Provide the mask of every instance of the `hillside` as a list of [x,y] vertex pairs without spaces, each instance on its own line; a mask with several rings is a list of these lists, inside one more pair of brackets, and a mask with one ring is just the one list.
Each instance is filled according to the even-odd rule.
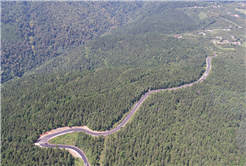
[[[241,27],[243,18],[234,18],[226,22],[224,8],[214,8],[212,3],[182,2],[45,2],[2,2],[2,72],[1,107],[2,111],[1,128],[1,165],[75,165],[79,162],[64,150],[41,148],[33,145],[41,134],[49,130],[64,126],[81,126],[85,125],[94,130],[104,131],[111,129],[124,118],[135,103],[149,90],[174,87],[193,82],[199,79],[206,69],[206,56],[213,56],[212,49],[219,55],[212,60],[212,70],[206,80],[193,86],[178,90],[153,94],[149,96],[132,118],[118,133],[105,137],[92,137],[83,133],[75,133],[55,138],[54,143],[66,143],[78,146],[84,151],[92,165],[176,165],[242,165],[246,162],[245,109],[245,61],[244,57],[245,49],[244,45],[234,44],[244,40],[245,33]],[[233,9],[239,7],[237,3],[225,4]],[[198,9],[193,6],[204,6]],[[234,25],[231,20],[237,21]],[[231,27],[230,31],[224,30]]]
[[[37,139],[38,135],[48,130],[63,126],[86,125],[95,130],[103,130],[111,128],[117,122],[127,113],[130,108],[149,88],[153,89],[160,88],[173,87],[198,80],[204,70],[204,59],[206,56],[203,51],[201,54],[199,48],[191,50],[192,45],[181,48],[184,52],[191,51],[190,57],[172,53],[171,59],[165,63],[170,63],[174,59],[173,65],[166,65],[162,62],[163,67],[152,65],[133,65],[118,67],[110,67],[89,71],[73,71],[60,73],[44,74],[35,74],[21,78],[3,86],[2,91],[2,147],[4,150],[2,157],[4,163],[8,162],[8,158],[6,158],[6,154],[13,154],[15,148],[17,152]],[[149,59],[146,63],[158,64],[159,59]],[[28,151],[26,155],[33,153],[39,153],[37,148]],[[14,142],[20,144],[16,147],[12,147]],[[166,61],[169,54],[164,54],[160,57],[167,55]],[[22,157],[17,154],[17,158]],[[17,162],[16,157],[13,161]]]
[[[139,65],[156,65],[158,64],[147,64],[143,61],[149,60],[151,58],[159,58],[159,54],[161,55],[171,51],[166,49],[172,44],[177,46],[174,49],[178,48],[179,43],[185,41],[176,40],[171,34],[178,34],[192,31],[200,28],[204,25],[198,20],[190,17],[183,12],[175,9],[169,9],[157,8],[161,11],[158,14],[154,13],[149,14],[146,16],[138,19],[120,27],[112,30],[101,37],[92,41],[87,44],[78,47],[61,55],[56,57],[32,71],[31,73],[47,73],[60,71],[79,70],[89,70],[97,68],[112,66]],[[171,50],[180,54],[184,54],[184,52],[177,50]],[[158,59],[160,60],[159,64],[163,64],[164,59]],[[191,44],[190,42],[186,41],[187,43]],[[198,41],[194,43],[198,44]]]
[[[175,64],[181,63],[187,65],[186,63],[190,63],[192,66],[188,59],[194,58],[191,60],[194,61],[196,57],[195,54],[206,54],[206,51],[199,46],[198,42],[194,43],[188,42],[190,41],[179,40],[171,36],[166,35],[155,32],[142,34],[130,36],[104,36],[94,40],[87,44],[71,51],[65,54],[55,58],[43,65],[39,67],[31,73],[50,73],[62,71],[79,70],[92,70],[97,68],[125,66],[154,66],[158,67],[162,65],[170,65],[170,63]],[[205,61],[201,62],[204,63]]]
[[89,159],[90,164],[95,165],[143,165],[141,164],[169,165],[242,165],[246,162],[245,145],[245,95],[244,85],[245,79],[243,72],[245,60],[239,46],[235,55],[226,53],[222,56],[216,57],[213,61],[213,65],[212,70],[209,76],[204,82],[196,84],[190,87],[174,91],[167,91],[153,94],[149,97],[146,100],[134,116],[126,126],[119,131],[103,139],[90,136],[82,132],[64,135],[51,140],[51,143],[76,145],[84,151]]
[[79,2],[75,3],[67,2],[2,2],[2,21],[3,25],[2,30],[2,45],[3,49],[2,58],[2,83],[17,76],[20,77],[26,72],[34,68],[59,55],[65,51],[74,48],[102,35],[113,27],[117,27],[127,22],[134,9],[141,8],[142,4],[140,3],[110,3]]
[[[214,20],[213,24],[204,27],[208,29],[182,34],[183,39],[188,39],[194,42],[201,42],[203,46],[213,49],[219,55],[212,60],[212,70],[208,78],[203,82],[188,88],[175,91],[152,94],[143,104],[127,125],[118,132],[102,139],[90,136],[82,132],[80,133],[67,134],[51,140],[51,143],[75,145],[84,151],[91,165],[198,165],[244,165],[246,161],[245,120],[246,122],[245,101],[245,50],[244,45],[235,45],[234,42],[242,42],[245,37],[245,32],[236,25],[226,21],[224,22],[223,15],[216,17],[209,11],[225,14],[224,9],[218,9],[217,7],[212,9],[191,9],[185,12],[190,16],[203,12],[203,15],[207,15],[208,20]],[[208,44],[216,40],[216,36],[222,36],[224,41],[234,41],[226,44],[215,43]],[[227,10],[232,9],[239,4],[226,4]],[[243,18],[234,19],[240,23]],[[207,35],[201,35],[206,31]],[[230,36],[238,36],[234,39]],[[226,31],[228,27],[232,30]]]
[[[2,154],[3,163],[8,163],[8,159],[7,154],[14,154],[14,150],[19,151],[32,143],[37,139],[38,135],[48,130],[63,126],[86,125],[93,129],[102,130],[109,129],[127,113],[129,109],[149,88],[154,89],[158,88],[173,87],[198,80],[204,71],[205,64],[206,50],[202,51],[198,45],[194,44],[187,45],[187,42],[174,40],[184,47],[174,47],[175,42],[166,45],[168,51],[172,46],[174,50],[185,52],[190,52],[190,56],[173,51],[171,54],[166,51],[157,58],[147,58],[141,61],[138,65],[134,64],[119,66],[115,63],[112,63],[116,66],[111,66],[89,71],[84,70],[46,74],[33,74],[10,82],[2,87],[2,123],[2,147],[5,151]],[[33,153],[36,153],[42,156],[43,154],[39,152],[38,148],[27,150],[24,158],[21,153],[13,158],[13,163],[23,163],[36,162],[27,157]],[[125,64],[130,63],[126,58],[120,59]],[[139,61],[142,57],[132,57],[136,58],[135,62]],[[157,45],[156,48],[162,48],[163,45]],[[141,49],[142,44],[141,42],[137,44]],[[21,158],[26,159],[18,161],[17,158]],[[13,143],[19,144],[14,148]],[[164,41],[169,42],[164,37]],[[91,50],[98,51],[95,48]],[[107,53],[107,49],[103,50]],[[160,61],[161,57],[164,60]],[[138,47],[131,47],[136,49]],[[34,159],[38,162],[41,161]]]
[[2,63],[1,84],[16,77],[20,77],[27,72],[33,70],[37,67],[58,56],[81,45],[83,45],[94,39],[99,37],[113,29],[138,19],[156,14],[165,9],[170,8],[176,8],[180,6],[188,6],[196,4],[196,2],[182,3],[175,3],[158,2],[154,3],[142,2],[3,2],[1,15],[2,25]]

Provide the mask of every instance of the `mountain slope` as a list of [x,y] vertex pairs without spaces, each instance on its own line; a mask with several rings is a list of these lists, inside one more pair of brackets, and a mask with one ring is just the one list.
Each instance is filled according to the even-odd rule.
[[133,14],[138,8],[141,8],[142,4],[135,2],[129,3],[121,2],[123,3],[107,2],[100,3],[94,2],[3,2],[2,5],[2,58],[2,82],[5,82],[17,76],[21,77],[26,72],[34,68],[59,55],[64,51],[78,46],[100,36],[112,28],[120,26],[129,20],[129,15]]
[[2,63],[1,83],[5,82],[16,77],[20,77],[27,72],[33,70],[37,67],[58,56],[69,50],[73,49],[103,35],[113,29],[134,21],[157,14],[167,9],[173,9],[179,7],[185,7],[197,4],[196,2],[185,2],[181,3],[173,2],[2,2],[2,9],[1,18],[2,22]]

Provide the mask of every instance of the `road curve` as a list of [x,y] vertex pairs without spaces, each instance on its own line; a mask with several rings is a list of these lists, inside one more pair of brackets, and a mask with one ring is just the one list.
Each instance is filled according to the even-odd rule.
[[[38,140],[35,144],[35,145],[39,145],[41,147],[50,147],[55,148],[57,145],[59,148],[63,148],[70,149],[76,152],[83,160],[86,166],[87,165],[88,166],[89,164],[88,160],[84,154],[80,149],[70,145],[63,145],[47,144],[48,140],[63,134],[75,132],[75,131],[79,132],[83,131],[88,134],[94,136],[102,136],[100,135],[106,136],[114,133],[117,131],[127,123],[132,116],[140,106],[147,97],[152,93],[153,93],[166,90],[175,90],[190,86],[199,82],[203,81],[208,75],[211,68],[211,60],[213,57],[209,57],[206,59],[206,63],[207,65],[206,70],[202,77],[197,81],[187,84],[178,87],[172,88],[163,89],[153,90],[148,92],[143,96],[141,98],[127,116],[117,127],[111,130],[102,132],[94,131],[87,130],[82,128],[72,128],[61,131],[46,135],[38,139]],[[214,57],[216,56],[215,52],[214,54]]]

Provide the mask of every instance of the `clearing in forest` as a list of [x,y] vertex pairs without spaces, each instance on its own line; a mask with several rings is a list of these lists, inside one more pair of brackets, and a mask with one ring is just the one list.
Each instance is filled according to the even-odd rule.
[[207,18],[208,17],[206,13],[202,12],[200,12],[199,15],[198,15],[201,20]]

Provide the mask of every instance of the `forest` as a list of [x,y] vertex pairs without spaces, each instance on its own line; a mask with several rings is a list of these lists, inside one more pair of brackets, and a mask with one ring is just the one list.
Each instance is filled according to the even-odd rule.
[[[105,138],[89,136],[83,132],[64,135],[51,140],[50,143],[75,145],[83,150],[88,158],[91,165],[191,165],[244,165],[246,161],[245,146],[245,115],[245,95],[244,86],[245,79],[243,71],[245,60],[239,46],[237,54],[229,54],[224,57],[217,57],[212,60],[213,67],[210,75],[204,82],[196,84],[190,87],[174,91],[168,91],[151,94],[136,113],[130,122],[118,132]],[[104,148],[101,147],[104,143]]]
[[[155,20],[158,19],[160,13],[168,9],[174,9],[180,7],[186,7],[196,5],[198,2],[168,2],[157,2],[153,3],[147,2],[86,2],[1,2],[2,8],[1,16],[2,24],[1,32],[2,30],[2,58],[1,65],[2,63],[1,83],[3,83],[14,78],[18,78],[42,65],[56,57],[61,56],[69,51],[85,44],[108,33],[113,29],[129,23],[153,16]],[[166,29],[162,32],[170,33],[175,28],[171,28],[177,24],[180,27],[186,25],[185,27],[177,30],[178,31],[194,30],[193,25],[199,28],[199,23],[194,23],[190,25],[183,20],[181,24],[169,15],[164,21],[169,21],[171,20],[170,25],[165,24],[168,29]],[[147,29],[153,29],[149,21],[149,26],[143,31],[150,31]],[[185,19],[193,20],[188,17],[184,16]],[[159,26],[164,26],[163,22],[161,22]],[[176,10],[176,19],[179,12]]]
[[175,87],[196,81],[201,77],[206,68],[206,57],[213,56],[212,48],[219,56],[212,60],[212,70],[206,80],[194,86],[176,91],[157,93],[149,96],[127,125],[120,131],[107,137],[93,137],[81,132],[58,137],[52,141],[56,143],[65,143],[77,146],[84,151],[91,165],[216,165],[243,165],[246,161],[246,129],[244,59],[245,48],[233,45],[234,51],[225,51],[213,46],[209,40],[201,37],[196,39],[178,39],[173,35],[195,32],[199,29],[204,28],[217,19],[209,18],[201,20],[195,14],[189,15],[185,10],[189,7],[201,5],[206,7],[209,3],[185,2],[77,2],[2,2],[2,39],[1,104],[2,115],[1,120],[1,165],[76,165],[77,160],[64,149],[45,149],[34,145],[40,134],[52,129],[65,126],[81,126],[85,125],[94,130],[104,131],[113,128],[129,111],[136,102],[149,90]]
[[2,60],[3,71],[2,76],[2,82],[4,82],[15,77],[16,76],[21,77],[25,72],[29,71],[55,57],[67,50],[75,48],[80,45],[82,45],[103,34],[111,28],[120,26],[128,21],[127,15],[132,13],[132,9],[141,7],[142,3],[106,3],[82,2],[78,3],[64,2],[63,3],[57,2],[2,2],[2,22],[3,24],[2,33],[3,31],[2,44],[3,49]]
[[[192,55],[196,57],[187,58],[185,55],[183,60],[190,62],[185,66],[183,62],[175,63],[177,65],[167,65],[163,64],[163,68],[158,67],[134,66],[111,67],[88,71],[73,71],[60,73],[42,74],[36,74],[30,75],[9,83],[2,86],[2,147],[3,151],[1,159],[5,160],[5,154],[13,154],[12,143],[16,142],[20,145],[16,147],[17,151],[22,149],[23,146],[32,144],[38,137],[38,135],[48,130],[64,126],[75,126],[86,125],[92,129],[97,130],[103,130],[110,129],[114,123],[118,122],[123,116],[140,97],[150,89],[173,87],[198,80],[203,73],[205,68],[204,58],[207,57],[203,53]],[[28,153],[34,153],[38,149],[33,149]],[[173,54],[172,59],[176,55],[178,59],[180,55]],[[196,53],[200,51],[192,50]],[[20,160],[18,163],[24,162]],[[170,76],[175,75],[175,77]]]
[[[192,62],[197,61],[197,63],[205,63],[205,61],[201,62],[200,56],[197,56],[202,54],[206,58],[207,50],[200,46],[199,41],[192,42],[185,40],[178,40],[172,36],[161,34],[157,32],[149,32],[142,34],[135,35],[117,36],[104,36],[94,40],[84,46],[79,47],[61,56],[55,58],[43,65],[36,69],[33,73],[50,73],[62,71],[79,70],[92,70],[97,68],[125,66],[134,66],[163,67],[164,64],[167,65],[180,63],[194,65],[191,61],[187,60],[192,58]],[[196,57],[195,54],[198,54]]]

